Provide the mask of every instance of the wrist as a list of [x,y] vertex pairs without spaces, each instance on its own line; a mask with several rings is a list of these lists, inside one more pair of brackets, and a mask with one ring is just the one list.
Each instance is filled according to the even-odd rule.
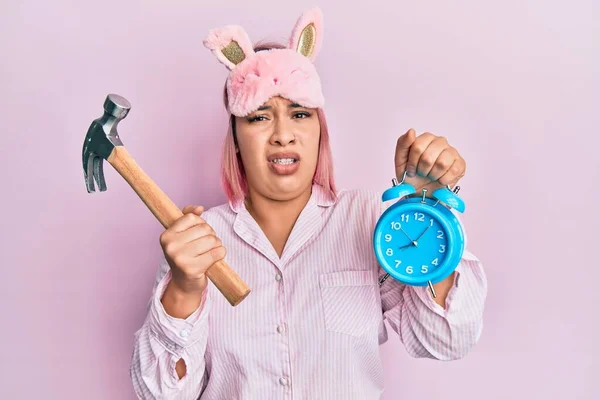
[[208,282],[205,274],[201,274],[199,277],[191,278],[181,275],[172,270],[171,281],[168,283],[173,286],[175,290],[183,294],[188,295],[201,295],[207,286]]
[[175,279],[171,279],[167,285],[162,297],[161,302],[166,313],[175,318],[186,319],[200,307],[205,289],[206,291],[207,285],[206,278],[204,278],[205,283],[199,282],[183,282],[183,285]]

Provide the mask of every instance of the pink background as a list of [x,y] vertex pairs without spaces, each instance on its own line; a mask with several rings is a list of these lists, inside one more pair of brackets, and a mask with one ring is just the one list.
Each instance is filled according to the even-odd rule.
[[[323,78],[338,181],[342,187],[387,188],[392,180],[395,139],[410,127],[446,136],[468,161],[467,175],[461,182],[470,249],[484,261],[490,281],[483,336],[478,346],[463,360],[447,363],[409,358],[395,334],[380,348],[386,369],[386,399],[599,399],[600,353],[598,320],[600,268],[598,256],[600,178],[598,157],[600,33],[597,1],[473,1],[456,2],[373,1],[355,6],[339,1],[320,1],[325,17],[325,47],[316,64]],[[231,23],[243,24],[254,41],[266,37],[284,41],[304,5],[275,0],[257,2],[145,1],[4,1],[0,7],[0,110],[2,121],[0,171],[2,215],[0,317],[0,399],[133,399],[128,370],[134,331],[140,326],[161,251],[157,240],[162,228],[122,178],[106,163],[107,193],[86,193],[80,152],[89,123],[100,115],[105,96],[113,91],[129,99],[134,108],[119,128],[125,145],[140,165],[180,207],[190,203],[212,206],[224,201],[218,182],[218,154],[227,123],[220,99],[226,71],[200,43],[210,28]]]

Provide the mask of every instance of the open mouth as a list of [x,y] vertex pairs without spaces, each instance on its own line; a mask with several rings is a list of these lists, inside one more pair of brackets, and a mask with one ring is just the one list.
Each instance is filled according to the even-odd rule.
[[268,160],[271,171],[278,175],[291,175],[297,172],[299,168],[300,157],[298,153],[292,152],[280,152],[280,153],[269,155]]

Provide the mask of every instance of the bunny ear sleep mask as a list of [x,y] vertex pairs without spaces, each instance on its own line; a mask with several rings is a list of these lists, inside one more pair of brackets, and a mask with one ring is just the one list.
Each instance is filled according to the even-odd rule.
[[287,47],[283,49],[276,49],[254,52],[252,44],[246,31],[239,25],[228,25],[211,30],[203,43],[205,47],[212,51],[216,58],[230,70],[226,84],[228,99],[228,111],[235,116],[243,117],[255,111],[272,97],[278,95],[307,108],[323,108],[324,102],[320,79],[315,67],[314,62],[321,48],[323,33],[323,17],[320,8],[316,7],[303,13],[299,18],[291,33]]

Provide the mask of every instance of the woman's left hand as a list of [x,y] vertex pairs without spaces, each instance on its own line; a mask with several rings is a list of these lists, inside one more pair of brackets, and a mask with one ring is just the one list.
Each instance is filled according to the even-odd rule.
[[411,128],[404,134],[398,138],[395,155],[395,168],[397,180],[401,182],[406,169],[408,173],[404,182],[410,184],[417,190],[417,194],[421,194],[423,188],[427,189],[427,197],[430,197],[434,190],[447,185],[453,188],[460,179],[465,175],[466,167],[466,162],[454,147],[450,146],[446,138],[426,132],[417,137],[415,130]]

